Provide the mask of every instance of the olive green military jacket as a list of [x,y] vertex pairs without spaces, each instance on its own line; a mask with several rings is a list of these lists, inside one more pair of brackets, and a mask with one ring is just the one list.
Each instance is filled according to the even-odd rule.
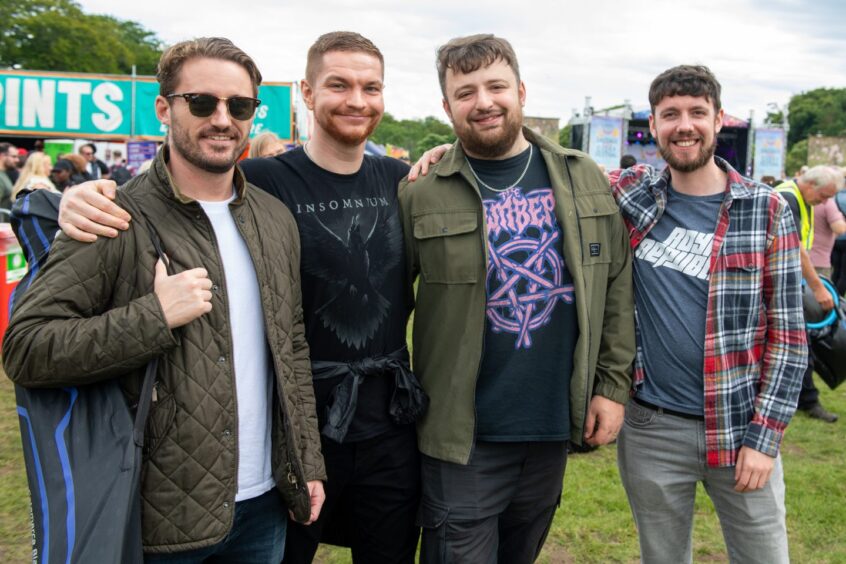
[[[407,267],[412,280],[418,278],[413,329],[413,367],[432,402],[418,429],[420,452],[445,461],[468,464],[475,437],[475,388],[482,357],[486,318],[487,230],[480,191],[468,165],[459,142],[422,178],[410,184],[406,179],[400,186],[399,199],[403,222]],[[525,137],[539,148],[547,165],[556,203],[555,212],[563,233],[563,254],[574,283],[579,332],[570,387],[571,433],[574,441],[581,442],[590,400],[596,394],[623,404],[628,400],[631,386],[631,366],[635,353],[631,252],[627,233],[605,176],[586,154],[560,147],[524,128]]]

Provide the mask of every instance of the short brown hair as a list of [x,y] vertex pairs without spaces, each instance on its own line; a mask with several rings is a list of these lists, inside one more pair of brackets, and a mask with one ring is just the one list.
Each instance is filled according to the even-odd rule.
[[359,52],[374,56],[379,60],[382,67],[382,73],[384,77],[384,58],[380,50],[370,40],[355,32],[336,31],[321,35],[309,49],[307,57],[306,74],[306,80],[313,85],[322,63],[323,56],[327,53],[334,51],[351,52]]
[[519,67],[516,55],[510,43],[505,39],[489,34],[479,34],[464,37],[454,38],[437,50],[437,70],[442,93],[446,98],[445,82],[446,72],[450,69],[457,73],[468,74],[492,64],[498,60],[502,60],[512,68],[519,84],[520,78]]
[[195,58],[209,58],[230,61],[240,65],[248,72],[253,88],[253,95],[257,96],[258,88],[262,81],[262,76],[252,58],[226,38],[214,37],[203,37],[180,42],[170,47],[162,54],[157,67],[157,79],[160,86],[159,93],[163,96],[173,94],[179,79],[179,74],[185,62]]
[[665,97],[684,96],[704,97],[712,103],[716,113],[721,109],[721,102],[720,98],[721,86],[712,72],[705,65],[680,65],[664,71],[653,80],[649,90],[649,100],[653,114],[655,108]]

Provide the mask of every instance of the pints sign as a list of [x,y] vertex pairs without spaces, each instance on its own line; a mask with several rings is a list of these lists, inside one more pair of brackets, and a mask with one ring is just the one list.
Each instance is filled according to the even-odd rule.
[[67,136],[82,135],[93,137],[129,137],[131,133],[132,86],[131,77],[122,77],[52,73],[37,73],[7,71],[0,74],[0,131],[4,133],[41,133]]
[[[16,71],[0,71],[0,135],[35,134],[43,136],[77,137],[110,139],[135,138],[159,140],[163,138],[166,131],[156,118],[154,104],[158,91],[158,84],[153,77],[134,77],[128,76]],[[263,104],[257,110],[252,134],[271,130],[283,139],[291,139],[292,108],[290,83],[274,83],[261,86],[258,92]]]

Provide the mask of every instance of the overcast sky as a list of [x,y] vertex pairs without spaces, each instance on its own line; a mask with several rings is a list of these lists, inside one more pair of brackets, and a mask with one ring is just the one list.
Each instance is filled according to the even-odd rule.
[[307,48],[322,33],[337,30],[355,30],[372,40],[384,53],[386,64],[386,110],[399,118],[417,118],[432,115],[445,120],[433,61],[437,47],[453,37],[488,31],[509,39],[516,50],[527,89],[526,115],[561,118],[563,127],[576,107],[580,112],[588,95],[595,109],[616,105],[629,98],[636,109],[646,109],[648,85],[657,74],[675,64],[699,63],[708,65],[723,85],[723,105],[728,113],[746,119],[752,109],[759,124],[769,103],[786,104],[791,95],[819,87],[846,87],[846,10],[839,0],[713,0],[708,2],[675,0],[594,0],[585,2],[517,0],[464,1],[342,0],[137,0],[129,2],[110,0],[78,0],[87,13],[104,13],[139,22],[169,44],[193,36],[216,35],[228,37],[257,61],[266,81],[296,81],[303,78]]

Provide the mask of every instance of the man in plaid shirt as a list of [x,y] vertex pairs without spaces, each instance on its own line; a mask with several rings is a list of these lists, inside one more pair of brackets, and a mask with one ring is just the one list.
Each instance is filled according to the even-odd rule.
[[716,506],[731,561],[779,563],[788,561],[783,478],[779,447],[785,428],[794,413],[807,356],[801,293],[799,242],[790,209],[771,188],[744,178],[714,153],[724,114],[720,102],[720,86],[713,74],[703,66],[678,66],[659,75],[650,86],[650,129],[668,166],[662,173],[645,164],[611,174],[612,187],[628,227],[635,256],[634,271],[638,347],[635,367],[633,400],[627,404],[625,422],[618,441],[618,463],[639,533],[642,562],[691,562],[691,530],[697,481],[702,483]]

